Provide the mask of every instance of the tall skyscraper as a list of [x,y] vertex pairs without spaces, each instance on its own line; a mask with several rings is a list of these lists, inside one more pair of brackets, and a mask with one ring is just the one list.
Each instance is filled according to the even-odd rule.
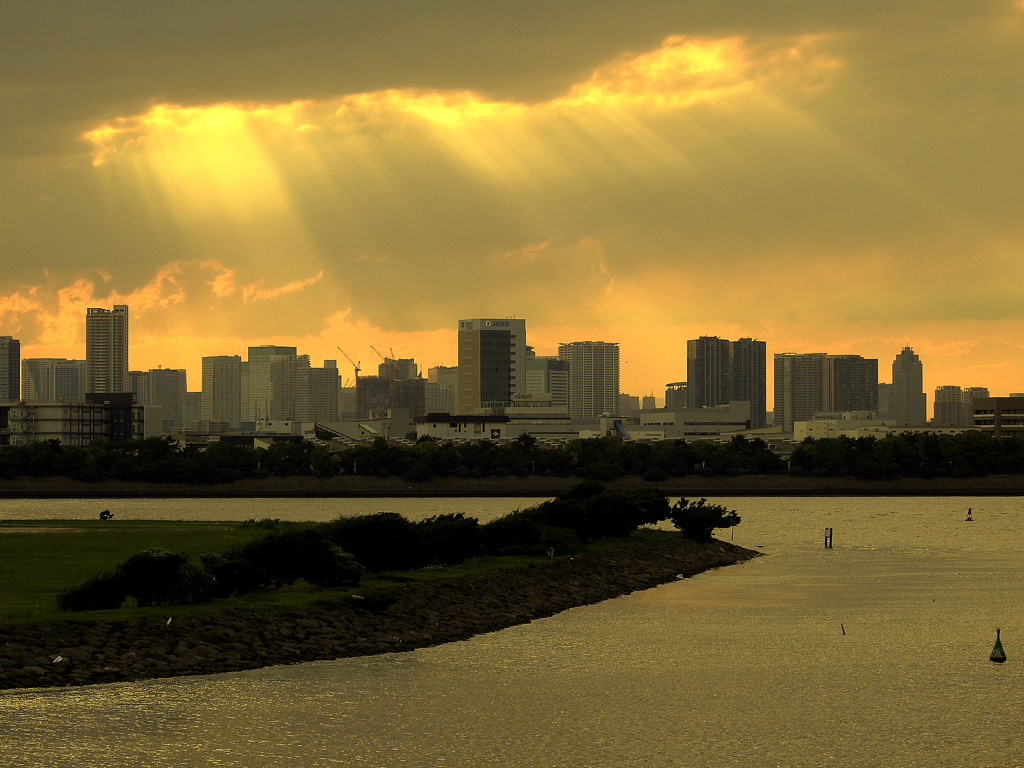
[[766,371],[767,367],[765,342],[749,338],[742,338],[730,343],[730,402],[738,402],[745,401],[750,403],[750,419],[752,428],[764,427],[766,423]]
[[830,400],[829,373],[829,355],[822,353],[797,354],[793,353],[777,353],[774,357],[775,393],[774,424],[781,427],[783,432],[792,432],[794,422],[810,420],[818,412],[829,410]]
[[210,422],[225,423],[231,428],[236,429],[240,426],[242,409],[241,386],[241,373],[242,361],[239,355],[202,357],[202,420]]
[[24,400],[41,401],[63,400],[68,401],[84,401],[85,397],[87,376],[87,364],[85,360],[69,360],[62,358],[30,358],[22,360],[22,396]]
[[296,420],[304,422],[339,422],[339,390],[340,386],[339,373],[336,360],[324,360],[324,366],[320,368],[307,366],[297,368],[296,391]]
[[705,337],[687,341],[687,379],[685,383],[687,404],[681,407],[712,407],[731,402],[748,401],[751,406],[751,427],[763,427],[766,419],[766,342],[747,338],[731,341],[717,337]]
[[899,425],[924,425],[927,421],[927,408],[926,395],[923,390],[923,365],[910,346],[904,348],[895,358],[892,367],[892,385],[889,407],[891,418]]
[[[275,398],[272,380],[274,376],[274,361],[286,358],[294,361],[297,355],[297,348],[290,346],[263,345],[248,348],[248,361],[242,364],[242,422],[266,421],[270,419],[287,420],[294,417],[285,414],[287,407],[283,390],[278,393],[279,405],[274,409],[273,402]],[[278,367],[277,374],[279,378],[278,389],[285,388],[285,373]],[[292,401],[294,404],[294,387],[292,387]]]
[[21,400],[21,372],[20,341],[10,336],[0,336],[0,400]]
[[130,393],[129,374],[129,326],[127,305],[115,305],[112,310],[100,308],[88,308],[86,316],[86,335],[87,393]]
[[569,414],[572,419],[588,419],[597,418],[604,414],[616,414],[619,406],[619,344],[601,341],[581,341],[559,344],[559,358],[569,363],[568,377],[569,389]]
[[687,384],[690,407],[710,407],[729,402],[731,397],[730,341],[721,338],[702,336],[697,339],[687,340]]
[[878,359],[865,359],[858,355],[829,355],[829,380],[830,400],[825,410],[834,411],[869,411],[878,413]]
[[472,319],[459,321],[458,339],[459,413],[472,414],[479,409],[510,406],[514,395],[526,391],[526,321],[522,319]]

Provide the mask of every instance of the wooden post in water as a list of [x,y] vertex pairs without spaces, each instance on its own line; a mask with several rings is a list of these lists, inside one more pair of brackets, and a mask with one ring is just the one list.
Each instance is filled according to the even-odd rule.
[[833,530],[830,526],[825,529],[824,547],[830,549],[832,548]]
[[967,514],[966,520],[965,521],[969,522],[973,521],[972,514],[972,510],[973,509],[969,508]]
[[1006,661],[1006,655],[1000,641],[1000,629],[997,627],[997,635],[994,647],[990,655],[990,661],[998,663],[1002,663]]

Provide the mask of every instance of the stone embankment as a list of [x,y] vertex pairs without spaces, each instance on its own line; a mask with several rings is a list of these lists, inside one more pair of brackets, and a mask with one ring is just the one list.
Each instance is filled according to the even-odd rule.
[[342,603],[334,607],[261,614],[235,610],[195,617],[174,617],[172,608],[165,620],[72,621],[52,626],[0,625],[0,688],[53,687],[227,672],[277,665],[410,650],[463,639],[553,615],[573,607],[590,604],[756,557],[759,553],[722,542],[700,543],[682,539],[570,558],[445,581],[414,584],[400,589],[396,600],[378,614]]

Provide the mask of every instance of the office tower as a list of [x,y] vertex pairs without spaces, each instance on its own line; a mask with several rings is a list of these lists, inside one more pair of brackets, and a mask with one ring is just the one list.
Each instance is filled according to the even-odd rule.
[[550,396],[550,403],[552,407],[568,408],[569,366],[568,362],[555,356],[541,356],[531,355],[526,361],[526,389],[528,393]]
[[83,401],[86,389],[87,364],[85,360],[69,360],[61,358],[30,358],[22,361],[22,396],[24,400],[41,401]]
[[766,423],[766,372],[767,368],[766,355],[766,343],[752,338],[743,338],[730,342],[730,402],[741,402],[745,401],[750,403],[750,420],[752,428],[764,427]]
[[908,345],[897,355],[892,365],[892,387],[889,406],[890,415],[897,425],[922,425],[926,423],[927,417],[926,395],[923,390],[923,366],[919,358]]
[[457,412],[458,406],[458,368],[454,366],[436,366],[428,369],[428,378],[424,389],[426,413],[452,414]]
[[976,399],[987,399],[991,397],[990,390],[984,387],[971,387],[963,389],[962,397],[963,401],[963,426],[973,426],[974,418],[974,404]]
[[652,395],[648,396],[643,396],[641,400],[641,411],[651,411],[656,410],[656,398]]
[[0,336],[0,400],[21,400],[21,374],[20,341],[10,336]]
[[880,420],[891,421],[891,412],[890,405],[892,398],[892,383],[879,383],[878,388],[878,408],[877,413]]
[[868,411],[878,413],[878,359],[866,359],[857,355],[829,355],[829,380],[830,399],[826,411]]
[[299,367],[296,372],[296,420],[304,422],[339,422],[339,393],[340,381],[336,360],[324,360],[323,368],[307,367]]
[[665,406],[666,410],[679,410],[689,407],[688,392],[688,387],[687,382],[675,382],[666,384],[665,401]]
[[248,348],[248,361],[242,364],[242,422],[265,421],[272,418],[279,419],[287,419],[279,413],[286,409],[286,405],[272,412],[272,402],[274,398],[272,390],[272,366],[275,358],[295,358],[297,354],[297,347],[263,345]]
[[615,414],[618,408],[619,382],[619,344],[600,341],[581,341],[559,344],[559,358],[569,363],[569,414],[572,419],[593,419],[605,414]]
[[233,429],[239,428],[242,417],[242,390],[241,379],[242,361],[240,355],[202,357],[202,409],[200,418],[204,421],[222,423]]
[[472,319],[460,321],[458,333],[459,379],[459,413],[472,414],[481,409],[509,406],[514,394],[526,391],[525,381],[526,367],[526,321],[522,319]]
[[697,339],[687,340],[687,385],[691,407],[710,407],[729,402],[731,396],[730,373],[730,341],[716,337],[701,336]]
[[782,432],[793,432],[793,422],[811,420],[816,413],[828,410],[830,401],[829,372],[829,356],[824,353],[797,354],[793,353],[777,353],[774,357],[775,393],[774,424],[782,428]]
[[129,322],[127,305],[115,305],[112,310],[100,308],[88,308],[86,316],[86,333],[87,393],[130,393],[129,376]]

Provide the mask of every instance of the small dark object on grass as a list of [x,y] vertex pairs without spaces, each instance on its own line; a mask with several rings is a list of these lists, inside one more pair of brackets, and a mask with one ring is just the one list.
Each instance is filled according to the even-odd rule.
[[108,510],[103,510],[99,515],[99,519],[103,520],[107,520],[112,519],[113,513]]

